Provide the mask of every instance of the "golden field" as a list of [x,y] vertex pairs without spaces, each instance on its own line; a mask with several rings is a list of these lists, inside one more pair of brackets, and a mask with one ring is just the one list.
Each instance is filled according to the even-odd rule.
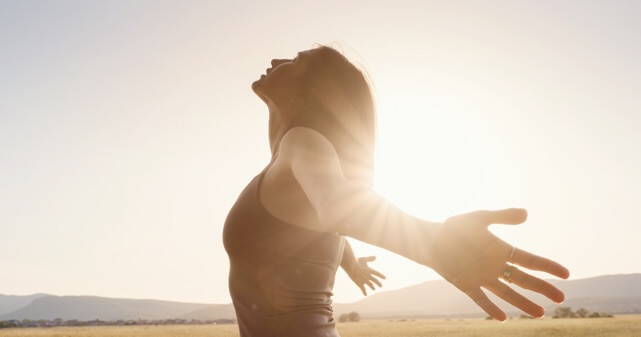
[[[557,336],[580,337],[641,337],[641,315],[623,315],[612,318],[570,319],[545,319],[537,320],[513,319],[503,323],[478,319],[453,320],[431,319],[408,321],[368,320],[356,323],[339,323],[338,329],[342,337],[433,337],[437,336],[458,337],[535,337]],[[71,327],[4,329],[0,330],[0,337],[122,337],[126,336],[149,337],[239,337],[236,325],[174,325],[172,326],[127,326],[105,327]]]

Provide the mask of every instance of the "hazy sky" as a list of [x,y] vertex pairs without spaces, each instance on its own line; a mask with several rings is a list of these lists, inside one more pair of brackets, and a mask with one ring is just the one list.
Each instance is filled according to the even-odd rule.
[[[522,226],[492,230],[514,245],[564,262],[575,279],[604,274],[641,272],[641,99],[641,4],[637,1],[108,1],[1,1],[0,5],[0,294],[23,294],[92,295],[220,303],[230,302],[227,286],[228,263],[221,236],[225,216],[241,190],[268,163],[267,109],[249,87],[264,72],[272,58],[288,58],[318,42],[341,47],[348,57],[367,70],[375,85],[378,111],[377,190],[409,213],[439,222],[452,214],[483,208],[526,207],[530,218]],[[367,245],[355,242],[356,255],[377,254],[376,267],[388,276],[383,289],[393,289],[439,277],[431,270]],[[363,296],[341,271],[335,289],[337,302],[353,301]]]

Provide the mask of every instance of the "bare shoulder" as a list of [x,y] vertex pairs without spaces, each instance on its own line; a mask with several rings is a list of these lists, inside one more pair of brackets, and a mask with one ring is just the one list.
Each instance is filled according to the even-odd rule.
[[298,156],[302,155],[307,156],[313,155],[317,156],[338,157],[338,155],[331,142],[322,134],[314,129],[300,126],[298,126],[289,130],[283,137],[280,144],[279,153],[285,157]]
[[294,127],[285,134],[280,144],[278,157],[275,165],[278,169],[290,171],[303,189],[307,189],[310,185],[329,180],[339,180],[344,178],[338,154],[331,142],[321,133],[311,128],[303,127]]
[[265,174],[260,191],[261,202],[272,215],[289,223],[308,228],[320,229],[318,214],[337,186],[344,180],[338,155],[332,144],[324,135],[313,129],[305,127],[296,127],[289,130],[283,137],[279,145],[277,157]]
[[290,159],[301,158],[317,160],[338,160],[338,155],[331,142],[321,133],[311,128],[305,127],[294,127],[287,132],[282,138],[279,149],[279,156],[283,156],[283,159]]

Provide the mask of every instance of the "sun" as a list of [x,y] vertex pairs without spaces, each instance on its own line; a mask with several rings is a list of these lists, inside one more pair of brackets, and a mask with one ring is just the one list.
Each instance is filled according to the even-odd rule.
[[[377,124],[378,134],[376,148],[376,153],[374,187],[376,191],[401,209],[412,215],[431,221],[440,222],[453,215],[477,209],[487,208],[492,199],[492,189],[493,183],[491,161],[480,148],[469,131],[449,114],[446,109],[427,108],[423,105],[399,97],[389,100],[396,103],[388,107],[379,100]],[[441,278],[434,271],[380,248],[354,240],[350,240],[356,252],[362,256],[374,255],[378,257],[375,264],[389,276],[385,283],[386,289],[395,289],[426,281]],[[343,274],[338,274],[338,278],[346,282],[338,282],[335,290],[343,300],[354,300],[359,299],[351,289]],[[402,106],[397,102],[405,102]]]
[[379,119],[376,159],[375,189],[398,206],[414,215],[430,220],[439,221],[450,215],[485,207],[492,195],[492,175],[491,162],[475,141],[471,132],[442,110],[429,111],[409,103],[404,106],[394,105],[393,114],[385,113],[387,107],[383,106]]

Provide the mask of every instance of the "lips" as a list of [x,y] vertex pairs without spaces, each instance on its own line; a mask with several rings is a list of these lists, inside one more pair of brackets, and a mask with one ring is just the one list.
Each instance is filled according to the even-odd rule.
[[267,68],[266,70],[266,74],[269,74],[272,70],[272,68]]

